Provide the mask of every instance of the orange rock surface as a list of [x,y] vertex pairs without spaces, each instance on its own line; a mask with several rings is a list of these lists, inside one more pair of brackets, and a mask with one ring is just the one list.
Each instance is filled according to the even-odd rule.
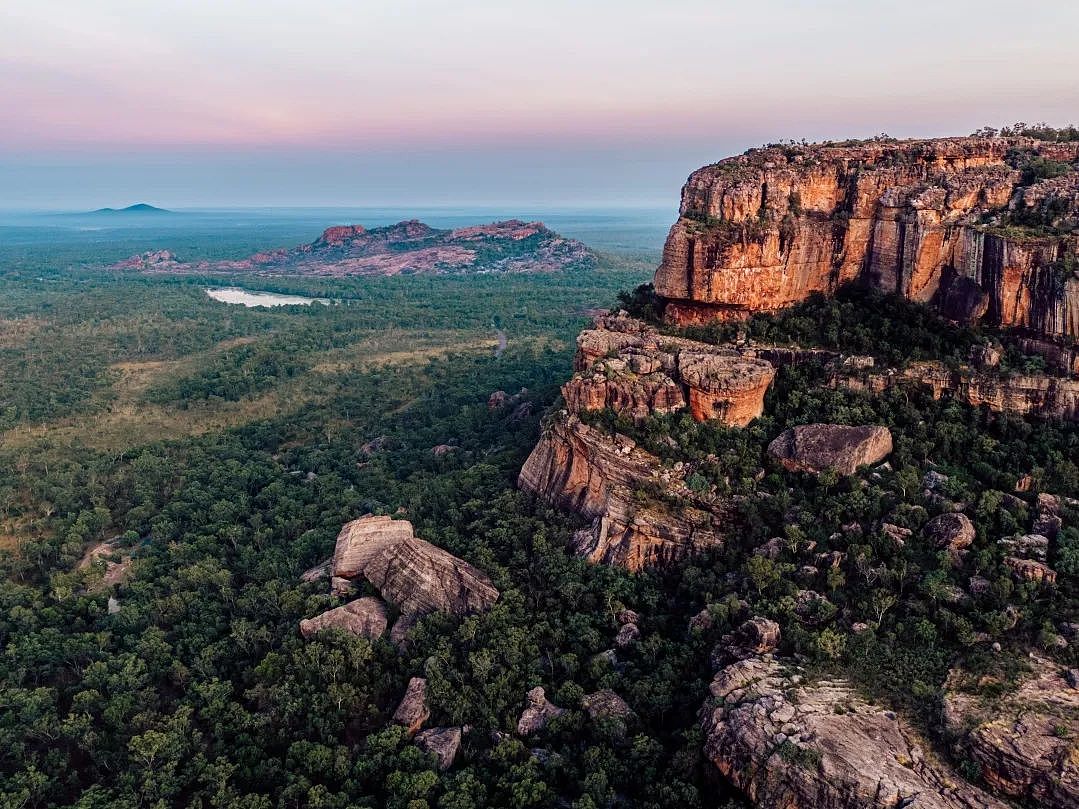
[[[755,312],[777,310],[801,301],[813,292],[832,293],[842,283],[859,279],[883,291],[895,291],[917,302],[931,303],[953,320],[1016,328],[1054,342],[1073,342],[1079,335],[1079,277],[1061,269],[1063,260],[1077,252],[1076,220],[1079,215],[1079,172],[1030,184],[1016,164],[1016,152],[1064,163],[1079,162],[1079,143],[1049,143],[1026,138],[967,138],[914,141],[877,141],[848,145],[780,146],[754,150],[695,171],[684,186],[679,219],[671,228],[655,281],[656,292],[665,300],[665,317],[676,324],[743,318]],[[1052,210],[1055,228],[1044,230],[1004,227],[1009,210],[1028,217]]]

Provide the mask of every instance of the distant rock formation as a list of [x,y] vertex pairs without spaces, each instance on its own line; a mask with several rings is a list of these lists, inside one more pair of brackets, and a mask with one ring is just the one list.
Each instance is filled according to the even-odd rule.
[[944,720],[949,731],[956,736],[961,753],[973,760],[980,767],[982,776],[993,788],[1008,795],[1048,809],[1062,809],[1079,806],[1079,756],[1076,751],[1076,740],[1079,736],[1079,690],[1066,677],[1061,667],[1042,657],[1031,657],[1031,671],[1021,675],[1018,684],[1002,696],[984,700],[977,692],[989,686],[996,694],[1003,683],[977,676],[958,668],[951,672],[945,685]]
[[775,376],[775,368],[766,359],[745,355],[733,349],[660,334],[656,329],[638,320],[624,316],[604,316],[596,319],[595,328],[580,333],[574,364],[577,374],[561,388],[567,407],[572,413],[608,409],[640,420],[650,415],[677,412],[687,407],[696,421],[714,420],[736,426],[744,426],[763,413],[764,397]]
[[254,254],[246,259],[184,262],[167,250],[154,251],[135,256],[113,265],[112,269],[159,273],[250,273],[262,275],[377,276],[420,273],[437,274],[472,272],[506,273],[559,271],[571,268],[592,266],[596,258],[582,242],[561,236],[540,223],[511,220],[453,230],[439,230],[415,220],[368,230],[359,224],[328,227],[314,242],[290,249],[280,248]]
[[540,686],[536,686],[527,693],[526,700],[526,706],[519,719],[517,727],[518,734],[522,736],[529,736],[541,730],[553,719],[564,714],[566,709],[554,705],[546,697],[545,690]]
[[842,475],[852,475],[859,466],[874,464],[884,459],[892,450],[892,439],[889,429],[881,426],[852,426],[828,424],[800,425],[785,431],[768,445],[768,454],[788,470],[818,473],[830,468]]
[[[640,448],[628,437],[618,434],[609,436],[568,414],[556,418],[544,431],[522,469],[517,483],[521,489],[534,494],[560,508],[571,510],[592,521],[591,527],[578,533],[574,541],[577,552],[591,561],[620,565],[635,570],[666,563],[721,542],[721,527],[731,520],[728,506],[689,489],[685,481],[688,470],[665,470],[658,458]],[[642,501],[637,492],[655,492]],[[679,502],[679,506],[663,501],[662,496]]]
[[[669,234],[654,284],[670,323],[682,324],[742,318],[791,306],[814,292],[832,294],[841,284],[856,280],[933,306],[953,320],[1021,330],[1036,338],[1065,346],[1079,339],[1079,275],[1075,274],[1079,236],[1079,143],[1044,142],[1022,137],[997,138],[971,137],[829,145],[782,145],[753,150],[695,171],[683,187],[680,215]],[[1032,167],[1049,160],[1065,173],[1040,181]]]
[[1006,805],[970,783],[932,754],[924,740],[905,720],[879,706],[869,704],[843,679],[809,679],[806,673],[788,661],[753,656],[720,669],[710,686],[711,700],[702,711],[706,758],[759,809],[864,809],[868,807],[910,807],[914,809],[1005,809]]
[[443,611],[458,615],[486,610],[497,600],[499,593],[484,573],[461,559],[415,536],[410,522],[385,516],[368,515],[344,525],[338,537],[334,557],[333,576],[349,579],[362,578],[371,583],[386,600],[394,604],[405,614],[420,615],[436,611]]

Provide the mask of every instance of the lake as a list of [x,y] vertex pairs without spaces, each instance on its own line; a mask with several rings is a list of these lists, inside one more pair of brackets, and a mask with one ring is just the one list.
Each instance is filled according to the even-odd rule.
[[330,304],[330,299],[312,298],[300,296],[248,290],[237,288],[211,288],[205,290],[207,295],[213,299],[227,304],[240,304],[246,307],[257,307],[262,306],[269,307],[291,305],[309,305],[313,303]]

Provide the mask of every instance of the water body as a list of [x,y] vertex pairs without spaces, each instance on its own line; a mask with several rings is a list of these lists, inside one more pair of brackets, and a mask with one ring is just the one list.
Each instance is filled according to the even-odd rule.
[[316,298],[257,291],[253,291],[237,288],[211,288],[205,290],[207,295],[213,299],[227,304],[238,304],[248,307],[271,307],[291,305],[309,305],[315,303],[328,305],[332,302],[328,299]]

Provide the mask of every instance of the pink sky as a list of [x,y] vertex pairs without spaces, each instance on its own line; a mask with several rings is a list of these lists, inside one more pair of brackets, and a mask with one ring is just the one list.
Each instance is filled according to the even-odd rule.
[[424,0],[259,0],[4,0],[0,19],[0,150],[25,165],[98,164],[133,154],[167,161],[169,154],[192,156],[317,151],[405,154],[411,151],[547,150],[549,154],[600,149],[645,157],[737,147],[779,138],[868,136],[883,130],[902,136],[966,133],[978,126],[1021,119],[1068,123],[1079,119],[1079,50],[1073,46],[1079,15],[1075,2],[1043,0],[1020,14],[1013,3],[962,0],[889,2],[761,0],[752,3],[711,0],[549,0],[543,3]]

